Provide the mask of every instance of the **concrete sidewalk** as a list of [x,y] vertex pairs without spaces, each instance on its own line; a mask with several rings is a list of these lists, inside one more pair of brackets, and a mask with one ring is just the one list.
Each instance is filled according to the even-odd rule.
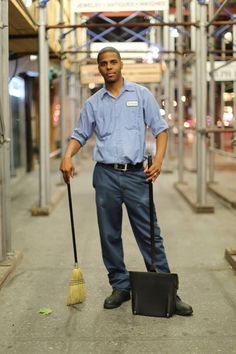
[[[73,268],[73,257],[66,188],[62,199],[50,216],[31,217],[30,208],[34,205],[37,185],[31,174],[27,177],[28,181],[18,185],[13,194],[12,211],[13,249],[22,252],[24,258],[0,290],[0,353],[33,354],[59,353],[66,354],[123,354],[132,353],[165,354],[197,354],[236,353],[236,278],[234,272],[224,258],[224,249],[236,245],[236,211],[225,207],[210,196],[215,208],[215,214],[195,214],[175,189],[173,185],[177,178],[176,174],[162,174],[154,187],[155,198],[159,220],[171,269],[179,274],[180,286],[179,295],[194,307],[194,316],[188,318],[176,316],[169,319],[138,316],[131,315],[131,302],[124,303],[120,308],[113,310],[103,310],[103,300],[111,292],[106,273],[102,262],[96,216],[92,178],[93,163],[83,158],[80,164],[79,172],[72,182],[73,197],[80,264],[84,274],[88,295],[85,304],[69,307],[65,306],[70,273]],[[123,237],[126,263],[129,270],[144,270],[144,264],[136,245],[125,212],[123,228]],[[43,315],[38,312],[41,307],[49,307],[53,312],[49,315]]]

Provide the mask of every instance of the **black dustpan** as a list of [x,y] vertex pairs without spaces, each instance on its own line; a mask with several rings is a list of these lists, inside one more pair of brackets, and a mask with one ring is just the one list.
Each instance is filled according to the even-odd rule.
[[[130,271],[130,276],[132,300],[132,310],[133,314],[138,315],[161,317],[170,317],[175,313],[176,297],[178,286],[178,275],[174,273],[158,273],[155,264],[155,253],[154,230],[154,222],[153,213],[154,209],[153,205],[153,187],[152,182],[149,182],[149,191],[150,213],[151,250],[152,266],[150,272],[142,272]],[[151,166],[152,162],[151,155],[148,158],[148,166]]]

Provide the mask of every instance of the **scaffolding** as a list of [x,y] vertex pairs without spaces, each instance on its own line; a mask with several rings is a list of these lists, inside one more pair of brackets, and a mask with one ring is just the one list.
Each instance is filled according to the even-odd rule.
[[[107,34],[115,41],[124,41],[129,34],[128,43],[138,41],[146,43],[150,51],[150,46],[159,46],[159,56],[157,60],[163,67],[163,82],[151,86],[160,104],[164,101],[165,117],[169,124],[169,144],[166,160],[166,171],[173,172],[172,162],[176,157],[178,176],[175,186],[196,213],[214,213],[214,206],[208,203],[208,190],[225,199],[227,192],[215,184],[215,156],[220,153],[235,158],[235,145],[230,153],[225,151],[222,138],[220,149],[215,146],[217,136],[224,136],[225,132],[234,134],[232,140],[235,141],[236,123],[235,117],[231,128],[219,128],[216,124],[216,75],[223,68],[235,62],[236,54],[235,46],[236,34],[236,24],[235,15],[229,6],[230,1],[175,1],[176,5],[162,11],[134,11],[116,20],[105,13],[75,14],[71,6],[67,16],[69,20],[65,21],[66,0],[61,0],[59,4],[58,22],[49,24],[47,20],[47,1],[39,1],[37,10],[38,18],[35,22],[38,34],[39,75],[40,131],[40,162],[38,206],[32,210],[33,215],[49,215],[51,202],[50,184],[49,115],[49,81],[48,74],[49,60],[53,58],[59,60],[60,66],[61,144],[56,153],[63,154],[68,137],[66,131],[66,108],[65,101],[67,81],[69,83],[70,115],[69,128],[73,128],[79,108],[89,93],[87,86],[82,86],[79,80],[80,66],[84,63],[88,64],[93,63],[91,44],[98,41],[107,43]],[[7,87],[8,79],[8,1],[1,1],[0,39],[3,44],[0,53],[0,70],[2,78],[0,88],[2,122],[0,128],[4,127],[4,138],[0,145],[1,183],[0,187],[1,199],[0,236],[0,259],[5,257],[7,252],[11,251],[10,232],[10,194],[9,189],[10,173],[9,142],[5,137],[10,137]],[[195,185],[186,182],[185,138],[189,131],[185,127],[185,105],[183,100],[186,90],[186,81],[193,83],[188,89],[191,94],[191,116],[194,122],[192,129],[193,138],[190,163],[196,179]],[[232,49],[225,48],[224,34],[227,29],[232,35]],[[59,50],[49,48],[49,40],[52,32],[60,34],[55,41]],[[13,40],[36,37],[31,34],[9,36]],[[236,95],[233,97],[233,113],[236,117]],[[148,21],[136,22],[137,16],[145,17]],[[208,75],[207,64],[208,60],[210,64],[210,79],[208,84]],[[222,106],[223,104],[224,81],[221,85]],[[215,60],[223,61],[222,65],[215,67]],[[215,44],[222,38],[222,45],[220,49]],[[234,78],[232,91],[236,93],[236,82]],[[21,55],[36,53],[32,50],[26,53],[21,50]],[[234,209],[236,197],[231,204]],[[177,38],[173,37],[173,31],[177,33]],[[70,38],[70,45],[68,45],[66,38]],[[127,51],[132,57],[133,50]],[[124,32],[116,34],[118,29]],[[143,58],[140,52],[139,61]],[[177,134],[177,150],[175,148]],[[100,32],[95,32],[99,26]],[[207,123],[210,116],[210,124]]]

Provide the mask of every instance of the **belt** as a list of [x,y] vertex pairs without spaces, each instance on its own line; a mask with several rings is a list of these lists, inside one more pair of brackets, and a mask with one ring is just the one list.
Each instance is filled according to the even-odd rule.
[[98,162],[97,164],[104,167],[110,168],[115,170],[122,171],[141,170],[143,167],[143,162],[138,163],[134,164],[123,164],[119,163],[109,164]]

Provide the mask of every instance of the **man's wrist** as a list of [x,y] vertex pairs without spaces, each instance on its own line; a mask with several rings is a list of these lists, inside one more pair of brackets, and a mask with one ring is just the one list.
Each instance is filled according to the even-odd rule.
[[155,157],[154,160],[156,163],[162,164],[163,162],[163,158],[157,157]]

